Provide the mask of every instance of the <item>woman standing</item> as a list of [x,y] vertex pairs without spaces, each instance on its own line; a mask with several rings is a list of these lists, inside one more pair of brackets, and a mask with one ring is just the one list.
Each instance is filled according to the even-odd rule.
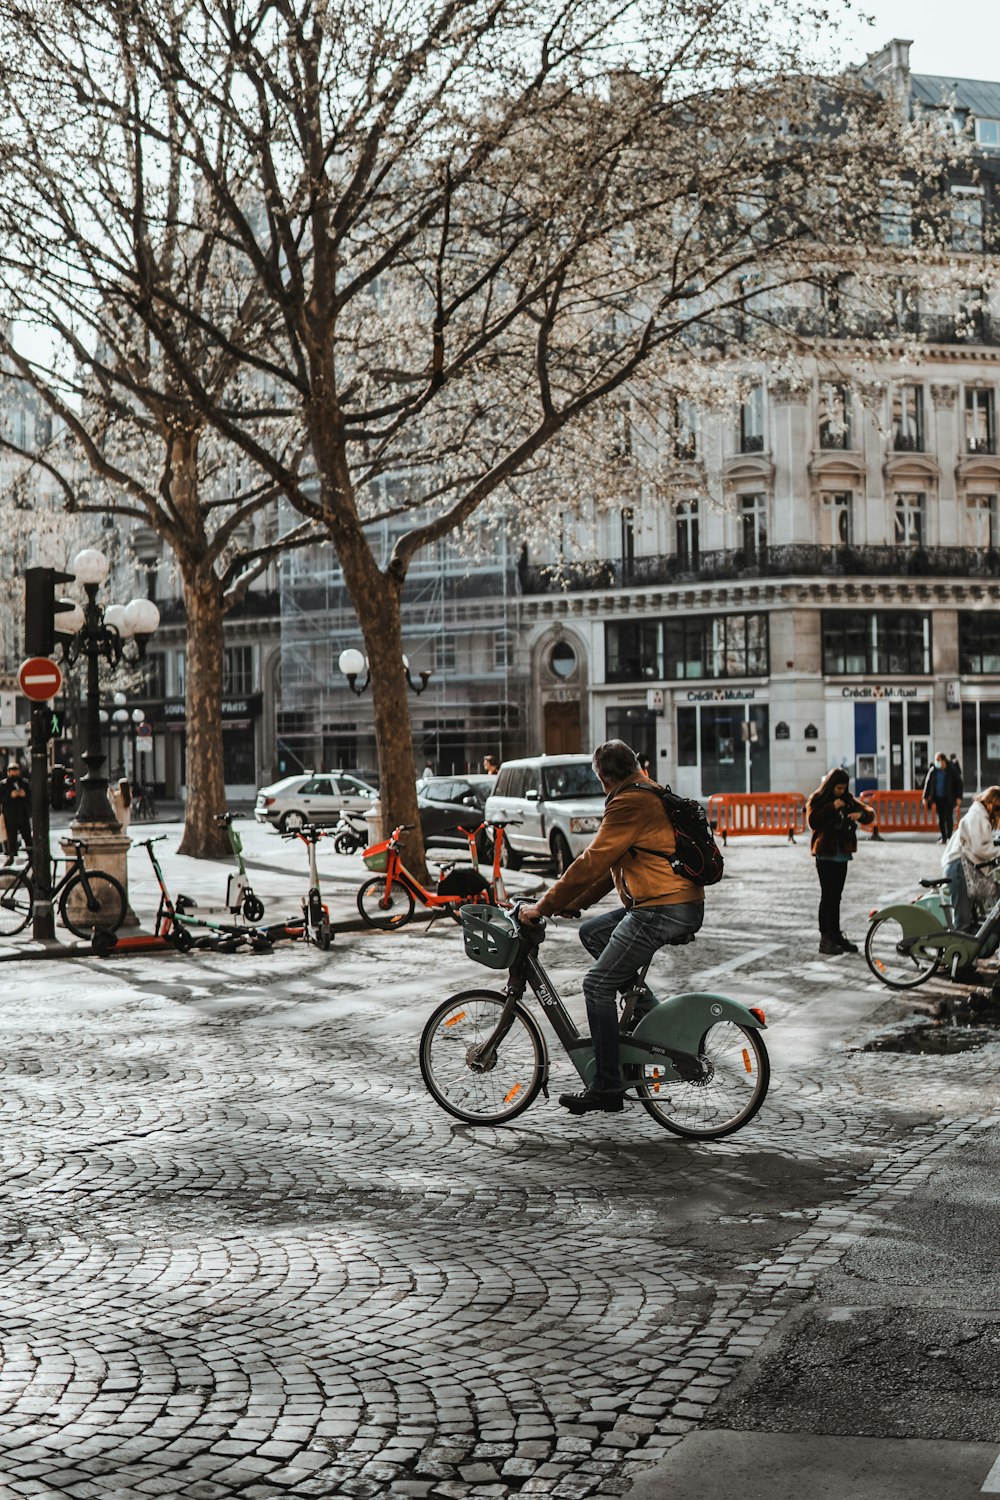
[[997,888],[985,870],[1000,853],[994,842],[994,833],[1000,823],[1000,786],[991,786],[978,795],[960,821],[942,856],[942,873],[949,881],[955,927],[960,930],[974,930],[973,898],[990,907],[996,899]]
[[833,768],[807,801],[807,822],[812,831],[811,852],[815,858],[821,893],[818,917],[820,937],[819,952],[828,955],[858,952],[858,946],[845,936],[840,929],[840,905],[849,863],[857,847],[857,823],[874,823],[874,812],[850,794],[848,772],[842,768]]

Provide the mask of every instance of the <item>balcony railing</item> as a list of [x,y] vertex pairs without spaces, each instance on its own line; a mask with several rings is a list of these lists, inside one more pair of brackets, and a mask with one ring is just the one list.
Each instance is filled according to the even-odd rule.
[[786,578],[793,577],[844,578],[890,577],[913,578],[1000,577],[1000,551],[968,547],[915,548],[890,546],[824,547],[808,543],[762,548],[752,559],[741,550],[701,552],[695,559],[672,556],[639,557],[625,562],[602,561],[582,562],[559,569],[532,565],[521,570],[521,584],[524,594],[544,594],[729,580]]

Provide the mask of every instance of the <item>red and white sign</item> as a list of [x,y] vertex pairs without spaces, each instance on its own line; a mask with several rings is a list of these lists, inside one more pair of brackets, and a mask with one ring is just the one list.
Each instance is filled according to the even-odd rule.
[[63,686],[63,677],[60,667],[54,662],[44,657],[33,657],[24,661],[19,668],[18,680],[21,691],[28,699],[37,702],[45,702],[55,697]]

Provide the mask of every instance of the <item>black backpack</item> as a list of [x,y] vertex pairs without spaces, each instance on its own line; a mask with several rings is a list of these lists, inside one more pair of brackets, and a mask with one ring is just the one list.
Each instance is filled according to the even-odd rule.
[[657,796],[674,828],[676,843],[675,851],[671,856],[656,850],[637,848],[634,852],[653,854],[668,861],[676,874],[682,878],[704,886],[714,885],[722,879],[724,871],[724,860],[704,810],[698,801],[675,794],[667,784],[661,787],[648,783],[636,782],[638,789],[647,789]]

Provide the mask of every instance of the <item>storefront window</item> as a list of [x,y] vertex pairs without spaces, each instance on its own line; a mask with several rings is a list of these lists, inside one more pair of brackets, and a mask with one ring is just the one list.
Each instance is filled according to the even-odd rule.
[[966,793],[978,791],[988,786],[1000,784],[1000,704],[988,703],[963,704],[962,712],[963,747],[962,762]]
[[606,739],[621,739],[633,749],[638,756],[645,756],[650,762],[651,773],[655,775],[656,741],[656,729],[657,715],[643,706],[608,708],[606,715]]
[[605,638],[606,682],[635,681],[644,679],[661,680],[663,676],[662,624],[658,619],[653,621],[609,623],[605,626]]
[[986,611],[981,613],[959,612],[959,671],[964,674],[1000,674],[1000,612]]
[[679,707],[677,711],[677,766],[694,766],[698,764],[697,723],[697,709],[693,707]]
[[909,611],[876,611],[870,612],[834,611],[823,614],[823,670],[825,675],[929,675],[931,668],[930,615]]
[[716,679],[768,675],[768,618],[766,614],[697,616],[665,621],[666,651],[666,679]]

